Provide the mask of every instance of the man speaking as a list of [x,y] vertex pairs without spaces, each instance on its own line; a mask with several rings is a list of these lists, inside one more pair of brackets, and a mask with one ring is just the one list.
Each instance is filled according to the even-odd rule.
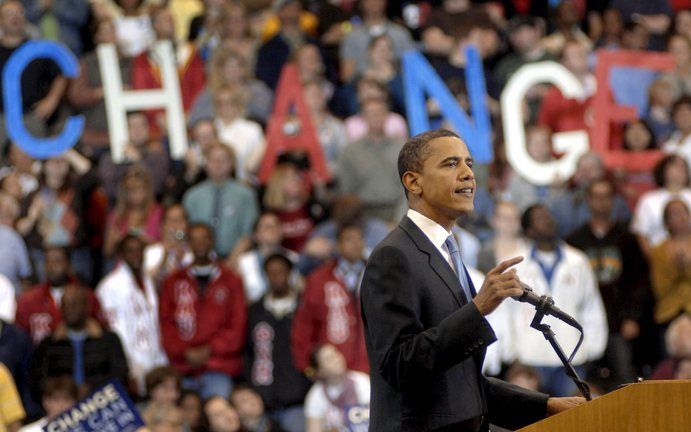
[[584,402],[583,398],[549,398],[544,394],[529,391],[482,375],[481,368],[487,346],[497,339],[484,317],[494,311],[506,298],[523,294],[513,266],[522,261],[522,256],[506,260],[490,270],[480,290],[476,291],[462,263],[459,250],[451,230],[457,218],[472,211],[475,185],[471,156],[465,143],[455,133],[445,130],[433,130],[410,138],[401,149],[398,159],[398,169],[407,197],[409,209],[406,217],[375,249],[369,259],[361,285],[361,300],[372,385],[370,432],[486,431],[490,422],[509,429],[521,427]]

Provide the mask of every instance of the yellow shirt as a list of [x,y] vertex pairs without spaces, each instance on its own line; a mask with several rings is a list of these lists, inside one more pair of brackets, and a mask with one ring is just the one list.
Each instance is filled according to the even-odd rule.
[[[675,261],[675,251],[669,239],[651,250],[650,258],[651,268],[651,278],[653,290],[655,297],[655,308],[654,315],[657,323],[668,323],[683,312],[691,313],[691,268],[679,269]],[[691,242],[689,242],[687,250],[691,250]]]
[[5,432],[8,425],[24,418],[25,414],[19,395],[12,377],[7,368],[0,362],[0,432]]

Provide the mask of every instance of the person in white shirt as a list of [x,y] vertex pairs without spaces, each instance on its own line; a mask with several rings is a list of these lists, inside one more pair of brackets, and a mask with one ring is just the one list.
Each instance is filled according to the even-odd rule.
[[[516,266],[517,274],[522,281],[533,289],[537,295],[551,295],[558,307],[582,324],[585,337],[582,345],[572,362],[582,379],[585,372],[584,363],[599,359],[603,354],[607,343],[608,329],[605,311],[594,274],[584,253],[568,245],[557,238],[554,218],[543,205],[537,204],[526,209],[521,220],[525,234],[532,242],[531,249],[526,253],[525,260]],[[545,387],[543,391],[555,396],[569,396],[577,392],[575,385],[565,373],[560,360],[540,331],[529,328],[536,311],[529,303],[505,302],[496,310],[494,320],[505,320],[503,327],[508,333],[501,341],[507,345],[501,348],[502,354],[509,357],[503,360],[509,363],[515,361],[536,368]],[[579,331],[552,317],[545,317],[543,322],[549,325],[556,334],[558,341],[568,356],[574,348],[579,338]]]
[[247,180],[259,167],[265,150],[265,140],[261,126],[257,123],[243,117],[246,103],[246,95],[237,90],[226,87],[219,89],[214,98],[216,116],[215,123],[220,141],[233,149],[236,159],[234,166],[236,167],[235,177],[239,180]]
[[319,380],[312,386],[305,399],[305,415],[307,423],[307,432],[345,431],[366,429],[367,424],[359,423],[356,427],[354,418],[361,420],[366,416],[356,414],[368,412],[370,397],[370,384],[369,377],[361,372],[347,370],[345,358],[334,345],[326,344],[317,348],[312,355],[312,365],[316,370],[316,375]]
[[0,319],[13,324],[15,318],[16,306],[15,288],[11,281],[4,275],[0,274]]
[[655,181],[659,187],[642,195],[638,201],[631,224],[631,230],[638,238],[642,249],[647,256],[650,250],[667,238],[668,234],[663,222],[663,210],[666,204],[674,198],[682,199],[691,209],[691,190],[689,186],[689,167],[685,159],[678,155],[673,154],[666,156],[658,162],[654,170]]
[[144,272],[148,276],[159,286],[165,277],[172,272],[188,265],[193,261],[193,255],[187,242],[187,234],[188,220],[186,211],[183,205],[179,203],[175,203],[166,208],[163,218],[162,228],[161,241],[147,246],[144,251]]
[[140,394],[144,394],[144,376],[156,366],[165,365],[168,361],[161,344],[158,310],[158,296],[152,280],[143,270],[143,254],[145,243],[141,238],[128,234],[120,243],[118,249],[120,260],[116,268],[102,280],[96,290],[96,294],[100,301],[111,328],[120,338],[128,360],[130,374],[137,384]]

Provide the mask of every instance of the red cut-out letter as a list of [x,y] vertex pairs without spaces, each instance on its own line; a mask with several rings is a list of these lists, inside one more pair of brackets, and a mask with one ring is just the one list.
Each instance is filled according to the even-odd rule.
[[[263,184],[268,180],[281,153],[291,150],[301,150],[306,152],[310,161],[311,172],[320,180],[325,182],[329,180],[330,176],[316,132],[310,114],[303,97],[303,91],[298,72],[295,65],[289,63],[283,68],[277,89],[272,115],[269,121],[267,129],[267,144],[265,154],[259,172],[259,179]],[[292,131],[288,131],[287,123],[288,119],[299,126]]]
[[658,150],[652,150],[635,153],[623,150],[620,143],[611,146],[611,123],[620,123],[637,119],[635,107],[618,105],[614,102],[609,84],[609,72],[612,67],[628,67],[641,68],[659,71],[671,71],[674,67],[674,60],[670,54],[641,51],[621,50],[614,51],[601,49],[597,51],[597,64],[596,69],[597,91],[593,99],[593,114],[595,122],[591,132],[592,141],[591,148],[602,156],[606,166],[611,169],[616,168],[624,168],[634,171],[650,170],[660,158],[662,153]]

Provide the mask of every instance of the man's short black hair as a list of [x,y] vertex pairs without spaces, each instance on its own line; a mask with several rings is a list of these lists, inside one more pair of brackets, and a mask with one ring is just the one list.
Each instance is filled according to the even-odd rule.
[[[424,161],[428,154],[428,143],[434,139],[444,137],[453,137],[461,139],[456,133],[445,129],[437,129],[421,133],[408,139],[400,151],[398,158],[398,167],[399,177],[402,183],[404,174],[409,171],[414,172],[422,172]],[[407,190],[405,190],[406,194],[407,197]]]
[[280,252],[274,252],[265,258],[263,264],[265,271],[269,262],[276,260],[283,262],[289,270],[293,270],[294,264],[289,257],[284,254]]

